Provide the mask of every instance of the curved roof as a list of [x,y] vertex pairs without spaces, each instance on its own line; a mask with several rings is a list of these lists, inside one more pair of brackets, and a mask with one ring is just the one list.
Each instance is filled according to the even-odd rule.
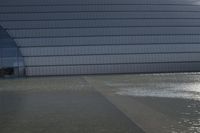
[[199,0],[14,0],[0,0],[0,23],[8,32],[19,46],[25,61],[26,70],[26,74],[30,76],[47,75],[62,75],[85,74],[123,73],[157,72],[194,71],[200,71],[200,4]]

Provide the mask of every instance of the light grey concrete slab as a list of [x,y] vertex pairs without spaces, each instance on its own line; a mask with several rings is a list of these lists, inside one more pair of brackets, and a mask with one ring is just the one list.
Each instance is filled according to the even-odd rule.
[[75,77],[73,78],[37,78],[14,80],[5,80],[1,81],[0,88],[0,132],[3,133],[55,133],[57,132],[62,133],[145,133],[127,117],[98,92],[93,89],[83,78],[79,77]]
[[122,75],[83,76],[63,77],[48,77],[16,79],[0,80],[0,129],[1,133],[9,133],[15,131],[16,133],[31,132],[64,132],[77,133],[81,132],[104,133],[125,133],[135,133],[139,132],[154,133],[187,133],[200,132],[199,124],[200,122],[200,89],[200,73],[177,73],[175,74],[166,74]]

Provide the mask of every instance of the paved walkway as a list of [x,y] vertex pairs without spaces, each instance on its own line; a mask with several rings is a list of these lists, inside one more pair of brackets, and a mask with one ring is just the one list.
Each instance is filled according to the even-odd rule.
[[[7,81],[4,82],[9,82],[12,84],[1,84],[1,88],[5,86],[8,87],[8,90],[5,89],[0,91],[0,133],[143,133],[143,131],[125,115],[112,104],[100,93],[91,87],[84,78],[76,77],[71,79],[58,79],[60,78],[38,79],[13,80],[14,83]],[[14,84],[18,84],[16,89]]]
[[0,133],[78,133],[162,133],[182,133],[195,132],[200,133],[200,75],[197,73],[190,73],[186,74],[159,74],[137,75],[116,75],[94,76],[53,77],[36,78],[16,79],[0,80]]

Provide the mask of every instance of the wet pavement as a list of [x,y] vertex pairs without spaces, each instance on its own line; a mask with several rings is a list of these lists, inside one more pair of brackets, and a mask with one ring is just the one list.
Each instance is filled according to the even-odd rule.
[[200,77],[199,73],[180,73],[178,74],[157,74],[135,75],[126,75],[114,76],[108,75],[108,76],[87,77],[88,81],[95,86],[97,90],[104,94],[107,98],[121,110],[133,121],[139,125],[145,132],[152,133],[158,132],[167,133],[200,133]]
[[[49,82],[47,86],[51,86],[49,90],[42,90],[42,88],[36,89],[39,86],[43,84],[42,81],[47,82],[47,81],[40,79],[41,80],[37,85],[36,81],[32,89],[28,91],[24,90],[10,90],[6,91],[4,88],[0,93],[0,133],[66,133],[134,133],[142,133],[144,132],[127,117],[98,92],[91,88],[84,79],[76,77],[78,78],[74,78],[74,82],[68,82],[72,80],[70,79],[63,80],[65,85],[60,85],[54,81],[54,85],[52,87],[50,82]],[[29,83],[22,84],[22,89],[26,86],[31,85],[29,81]],[[52,88],[56,86],[56,85],[61,87],[60,90],[56,90],[56,88]],[[68,88],[69,85],[73,88]],[[18,85],[19,89],[20,89],[20,84]]]
[[0,80],[0,133],[53,133],[57,132],[62,133],[145,133],[200,133],[200,73],[180,73],[178,74],[158,74],[124,75],[112,75],[90,76],[58,77],[15,79]]

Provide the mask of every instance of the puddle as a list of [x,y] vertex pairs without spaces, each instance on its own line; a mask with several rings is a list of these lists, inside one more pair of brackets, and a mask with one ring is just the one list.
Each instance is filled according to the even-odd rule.
[[[132,87],[135,85],[130,85],[122,87],[123,86],[118,86],[118,87],[115,92],[115,94],[125,96],[143,97],[148,99],[148,97],[151,98],[158,98],[159,101],[160,98],[169,99],[175,99],[170,101],[172,102],[170,103],[169,101],[166,105],[162,105],[160,102],[160,106],[158,101],[158,106],[160,108],[168,108],[168,106],[173,104],[178,106],[176,108],[176,106],[171,110],[175,111],[173,115],[178,118],[178,124],[181,126],[187,127],[188,128],[188,132],[195,133],[200,133],[200,84],[199,82],[187,83],[166,83],[163,82],[159,83],[135,84],[136,87]],[[181,104],[176,103],[176,99],[183,101]],[[162,111],[167,115],[172,115],[167,113],[170,113],[166,111]],[[185,106],[183,107],[180,106]]]
[[140,87],[132,87],[118,88],[118,90],[116,93],[116,94],[123,95],[135,96],[152,97],[156,97],[173,98],[180,98],[184,99],[199,100],[200,102],[200,83],[190,83],[183,84],[185,83],[177,84],[178,83],[172,84],[166,84],[162,83],[160,84],[149,84],[145,86],[143,85]]

